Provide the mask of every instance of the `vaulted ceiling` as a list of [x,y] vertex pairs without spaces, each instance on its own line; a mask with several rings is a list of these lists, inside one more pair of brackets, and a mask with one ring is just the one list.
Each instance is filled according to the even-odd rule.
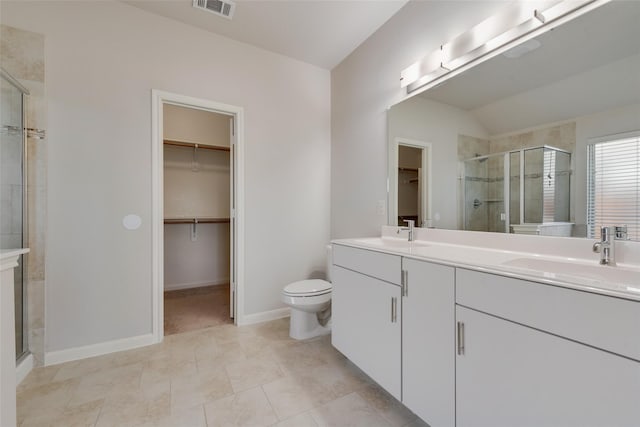
[[337,65],[400,9],[406,4],[407,0],[277,0],[237,0],[235,14],[231,20],[192,7],[192,0],[126,0],[126,4],[215,33],[327,69],[331,69]]

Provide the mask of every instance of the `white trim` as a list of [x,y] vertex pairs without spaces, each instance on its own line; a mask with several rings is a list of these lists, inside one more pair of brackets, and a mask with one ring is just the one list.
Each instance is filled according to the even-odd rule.
[[26,377],[32,370],[34,366],[34,356],[30,353],[16,365],[16,385],[19,385]]
[[601,143],[625,139],[630,138],[635,138],[640,137],[640,130],[631,131],[620,133],[612,134],[595,137],[591,137],[587,139],[587,145],[593,145]]
[[[423,149],[421,164],[426,166],[426,174],[423,172],[423,180],[426,184],[423,182],[422,188],[427,192],[427,198],[421,197],[423,201],[422,211],[424,217],[426,214],[426,227],[432,226],[433,219],[432,214],[432,160],[433,156],[432,143],[400,137],[395,137],[393,141],[390,141],[388,153],[388,216],[388,225],[397,225],[397,216],[398,206],[397,193],[398,171],[398,146],[401,145]],[[417,227],[423,226],[422,222],[424,218],[420,218]]]
[[245,315],[242,322],[238,322],[238,325],[241,326],[264,322],[284,318],[290,316],[290,308],[285,307],[278,309],[251,314]]
[[45,366],[49,366],[70,361],[78,360],[90,357],[98,356],[116,352],[128,350],[149,345],[156,343],[153,333],[143,335],[88,345],[50,352],[45,353]]
[[244,108],[206,100],[152,89],[152,287],[152,313],[153,319],[152,334],[155,338],[155,342],[161,342],[164,336],[163,319],[164,315],[163,304],[164,279],[163,268],[163,165],[163,137],[162,133],[163,113],[163,103],[225,114],[235,117],[236,144],[235,151],[236,211],[236,234],[235,238],[236,276],[236,305],[234,323],[239,324],[244,324],[244,166]]
[[214,286],[229,285],[229,278],[223,278],[214,281],[200,282],[181,283],[171,284],[165,284],[164,291],[183,290],[181,289],[197,288],[210,286]]

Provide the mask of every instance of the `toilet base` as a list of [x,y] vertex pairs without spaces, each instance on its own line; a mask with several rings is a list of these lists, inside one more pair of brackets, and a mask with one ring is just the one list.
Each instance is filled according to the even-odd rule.
[[319,324],[318,317],[318,313],[311,313],[291,308],[290,329],[290,337],[297,340],[304,340],[328,334],[331,332],[331,322],[329,321],[325,327]]

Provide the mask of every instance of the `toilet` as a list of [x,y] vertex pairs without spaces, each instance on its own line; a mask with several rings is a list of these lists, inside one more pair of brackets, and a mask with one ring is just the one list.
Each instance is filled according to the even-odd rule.
[[297,340],[303,340],[323,335],[330,334],[330,313],[332,285],[330,282],[331,258],[331,246],[327,246],[327,264],[326,268],[327,276],[327,280],[315,279],[304,280],[291,283],[284,287],[282,294],[282,301],[291,308],[290,325],[290,337]]

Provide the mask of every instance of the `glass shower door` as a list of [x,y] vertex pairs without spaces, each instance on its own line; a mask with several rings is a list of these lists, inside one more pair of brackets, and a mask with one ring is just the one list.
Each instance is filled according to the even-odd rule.
[[[25,194],[26,175],[25,166],[25,145],[23,115],[23,92],[10,82],[3,73],[1,80],[0,133],[0,164],[1,168],[0,177],[0,249],[11,249],[26,247]],[[27,352],[26,321],[26,289],[24,285],[26,281],[25,256],[21,255],[18,260],[19,266],[14,269],[16,359],[20,358]]]
[[465,230],[497,232],[505,232],[508,213],[505,204],[505,154],[502,153],[478,157],[464,161],[464,190],[465,194],[464,205],[464,222]]
[[487,156],[464,160],[464,229],[474,231],[488,231],[488,206],[487,201],[489,188],[488,167]]

